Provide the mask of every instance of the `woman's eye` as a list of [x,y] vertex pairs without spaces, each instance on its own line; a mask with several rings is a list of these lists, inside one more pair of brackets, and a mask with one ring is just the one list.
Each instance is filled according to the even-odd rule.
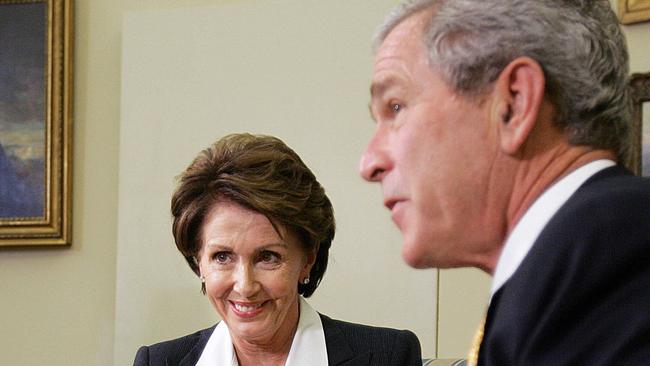
[[402,106],[400,103],[390,103],[389,106],[392,112],[395,114],[401,111],[403,107]]
[[230,253],[226,252],[215,252],[212,257],[213,261],[215,261],[219,263],[226,263],[230,260],[231,256]]
[[260,253],[260,261],[264,263],[275,263],[279,262],[280,258],[280,257],[277,253],[269,251],[264,251]]

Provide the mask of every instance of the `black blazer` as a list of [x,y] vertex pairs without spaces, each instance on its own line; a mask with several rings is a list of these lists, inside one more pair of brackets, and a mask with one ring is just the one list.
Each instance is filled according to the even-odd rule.
[[488,311],[485,334],[479,353],[479,366],[588,365],[650,365],[650,181],[633,176],[621,167],[611,167],[598,173],[585,182],[551,219],[515,273],[493,297]]
[[[413,333],[407,330],[373,327],[334,320],[321,314],[321,318],[325,336],[329,365],[350,366],[362,366],[366,365],[381,366],[420,366],[422,362],[420,346],[418,339]],[[198,360],[215,326],[184,337],[148,346],[144,346],[139,349],[134,362],[134,366],[194,366]]]

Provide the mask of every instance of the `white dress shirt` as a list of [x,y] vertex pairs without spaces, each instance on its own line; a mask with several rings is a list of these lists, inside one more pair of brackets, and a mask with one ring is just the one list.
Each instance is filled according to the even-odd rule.
[[508,237],[496,267],[492,283],[491,296],[495,294],[514,273],[530,250],[541,232],[555,214],[585,181],[601,170],[616,165],[613,161],[606,159],[600,159],[587,164],[575,170],[555,183],[542,194],[525,213]]
[[[328,362],[324,332],[321,320],[319,314],[299,295],[299,305],[300,309],[299,320],[297,328],[285,366],[299,366],[303,365],[318,366],[327,366]],[[237,358],[234,349],[228,328],[225,322],[221,320],[216,327],[209,339],[196,365],[197,366],[238,366]]]

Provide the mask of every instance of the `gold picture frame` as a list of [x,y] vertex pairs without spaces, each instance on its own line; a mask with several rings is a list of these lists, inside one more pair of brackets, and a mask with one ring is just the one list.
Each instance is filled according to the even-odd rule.
[[72,25],[72,0],[0,0],[0,22],[4,36],[0,36],[0,78],[3,82],[0,86],[0,143],[0,247],[47,246],[63,246],[71,244],[72,214],[71,178],[72,168],[72,54],[73,48]]
[[630,145],[629,159],[627,165],[636,175],[650,176],[650,126],[644,126],[643,107],[644,103],[650,103],[650,72],[646,73],[636,73],[631,76],[630,83],[630,91],[632,102],[632,129]]
[[622,24],[629,24],[646,21],[650,20],[650,0],[618,0],[619,18]]

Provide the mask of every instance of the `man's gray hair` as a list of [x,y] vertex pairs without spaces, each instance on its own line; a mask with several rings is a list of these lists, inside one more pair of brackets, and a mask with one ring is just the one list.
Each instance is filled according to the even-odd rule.
[[526,56],[536,60],[542,67],[546,80],[546,93],[557,109],[556,125],[569,133],[571,144],[614,150],[622,159],[625,155],[629,130],[630,106],[627,88],[628,80],[628,56],[625,39],[609,1],[603,0],[410,0],[396,7],[377,31],[373,42],[375,51],[394,27],[406,18],[425,9],[434,8],[433,14],[425,31],[424,41],[429,53],[429,62],[447,84],[460,94],[475,95],[488,90],[504,68],[517,57]]

